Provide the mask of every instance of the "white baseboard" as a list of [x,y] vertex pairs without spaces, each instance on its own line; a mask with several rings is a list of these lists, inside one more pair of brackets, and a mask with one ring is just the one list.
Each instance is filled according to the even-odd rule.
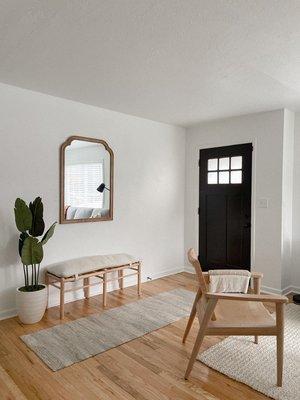
[[296,294],[300,294],[300,287],[293,286],[290,286],[286,287],[286,288],[282,290],[282,294],[287,295],[292,293]]
[[261,291],[268,294],[276,294],[280,295],[282,294],[282,290],[275,288],[270,287],[263,285],[262,284]]
[[185,266],[184,268],[184,272],[191,273],[191,274],[195,274],[195,269],[191,266]]
[[8,309],[0,311],[0,320],[2,320],[14,317],[17,315],[17,312],[15,308],[11,308],[13,309]]
[[168,276],[183,272],[185,269],[185,267],[183,265],[182,267],[174,268],[165,270],[161,272],[157,273],[154,274],[149,277],[154,280],[157,279],[167,276]]
[[[175,268],[167,269],[158,273],[151,274],[147,275],[152,279],[150,280],[155,280],[163,277],[176,274],[184,271],[184,267]],[[56,288],[50,287],[49,303],[48,301],[49,308],[54,307],[59,305],[59,292]],[[79,300],[84,299],[84,295],[82,290],[77,290],[79,291],[66,293],[65,299],[65,303],[68,303]],[[0,311],[0,320],[11,318],[16,316],[17,312],[16,308],[9,309]],[[102,294],[102,286],[99,282],[99,286],[94,286],[90,288],[90,297],[96,296]],[[136,277],[130,277],[124,280],[124,287],[136,286]],[[108,285],[107,291],[110,292],[118,289],[117,282],[109,282]],[[142,276],[142,283],[148,282],[147,276]]]

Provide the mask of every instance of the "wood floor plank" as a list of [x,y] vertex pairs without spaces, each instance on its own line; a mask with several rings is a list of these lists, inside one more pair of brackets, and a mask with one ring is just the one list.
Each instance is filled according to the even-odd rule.
[[4,400],[26,400],[26,398],[24,395],[6,372],[0,364],[0,389],[1,399]]
[[[32,400],[134,400],[242,400],[267,400],[267,397],[238,382],[234,381],[197,361],[188,382],[184,380],[184,373],[193,345],[197,331],[197,320],[192,328],[187,342],[182,344],[182,336],[187,322],[186,318],[113,349],[54,373],[20,340],[19,336],[64,323],[92,314],[103,312],[101,295],[66,304],[64,321],[59,321],[59,307],[49,309],[40,323],[33,325],[23,325],[15,318],[0,321],[0,386],[1,400],[27,399]],[[180,287],[195,292],[197,283],[193,274],[180,273],[143,284],[143,298]],[[137,300],[136,287],[129,287],[122,292],[118,290],[108,294],[108,308],[114,308]],[[203,343],[202,350],[220,341],[220,337],[206,337]]]

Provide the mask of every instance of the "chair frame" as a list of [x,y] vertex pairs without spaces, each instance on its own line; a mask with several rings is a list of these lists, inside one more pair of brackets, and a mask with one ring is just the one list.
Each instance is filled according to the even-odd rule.
[[[189,261],[195,269],[199,285],[182,341],[185,343],[196,315],[198,315],[200,326],[192,352],[185,374],[185,379],[188,379],[204,338],[207,335],[228,336],[232,335],[245,336],[254,335],[256,345],[258,342],[258,336],[276,336],[277,342],[277,386],[282,386],[283,364],[284,319],[284,306],[288,301],[287,297],[279,295],[274,295],[260,294],[261,286],[261,281],[264,274],[257,272],[252,272],[251,277],[253,281],[254,294],[216,293],[209,293],[207,285],[209,278],[208,273],[203,273],[194,249],[189,249],[188,254]],[[242,326],[242,324],[238,327],[209,327],[210,320],[217,320],[214,311],[219,300],[226,300],[264,302],[276,303],[276,321],[273,326]]]

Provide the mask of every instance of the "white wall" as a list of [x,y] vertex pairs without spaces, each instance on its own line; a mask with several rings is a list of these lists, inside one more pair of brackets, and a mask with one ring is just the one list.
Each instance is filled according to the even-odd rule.
[[[147,276],[157,277],[161,275],[181,270],[184,263],[183,235],[184,213],[184,194],[182,187],[184,181],[185,133],[184,129],[49,96],[6,85],[0,84],[0,133],[1,137],[0,156],[1,175],[0,224],[0,318],[14,313],[15,303],[15,287],[23,284],[22,271],[17,249],[18,235],[14,223],[13,206],[16,197],[21,197],[28,201],[39,195],[43,198],[45,209],[45,218],[47,226],[59,217],[59,146],[69,136],[77,134],[106,140],[115,153],[115,169],[114,220],[105,222],[58,225],[54,237],[46,244],[43,265],[57,261],[85,255],[121,252],[129,252],[143,259],[143,280]],[[51,301],[52,305],[58,301],[57,293],[54,293]]]
[[300,156],[300,113],[296,113],[295,120],[295,126],[294,149],[294,176],[293,207],[293,222],[292,255],[291,287],[293,291],[300,293]]
[[[253,114],[201,124],[187,129],[186,144],[185,232],[185,249],[192,247],[198,248],[198,213],[197,215],[199,188],[199,171],[198,166],[199,152],[200,148],[206,148],[252,142],[254,147],[253,156],[252,213],[252,253],[251,260],[252,270],[257,270],[264,273],[264,289],[279,292],[282,288],[282,273],[281,269],[282,263],[281,253],[282,241],[282,216],[283,136],[284,110]],[[269,199],[269,208],[256,208],[256,201],[261,198]]]

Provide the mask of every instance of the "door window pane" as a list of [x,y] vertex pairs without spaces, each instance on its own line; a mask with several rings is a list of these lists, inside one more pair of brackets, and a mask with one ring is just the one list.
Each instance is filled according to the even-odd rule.
[[229,171],[222,171],[224,172],[219,172],[219,183],[222,184],[229,184]]
[[228,170],[229,168],[229,157],[225,157],[227,158],[220,158],[219,161],[219,170]]
[[217,184],[218,182],[218,173],[216,172],[208,172],[208,184]]
[[242,171],[231,171],[231,183],[234,184],[241,184],[242,182]]
[[214,159],[208,159],[208,171],[216,171],[218,168],[218,159],[216,158]]
[[243,156],[234,156],[232,157],[212,158],[208,160],[207,169],[208,167],[207,184],[242,184],[242,168]]
[[231,169],[242,169],[242,156],[234,156],[236,157],[231,157]]

